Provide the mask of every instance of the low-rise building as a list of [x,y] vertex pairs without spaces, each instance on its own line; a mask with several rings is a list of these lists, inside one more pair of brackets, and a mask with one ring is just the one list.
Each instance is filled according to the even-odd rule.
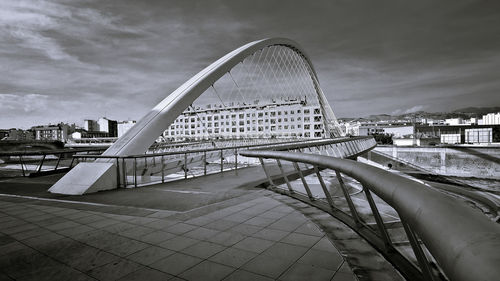
[[68,126],[65,124],[59,124],[57,125],[47,125],[32,127],[33,132],[34,130],[35,136],[35,140],[57,140],[65,143],[68,138]]

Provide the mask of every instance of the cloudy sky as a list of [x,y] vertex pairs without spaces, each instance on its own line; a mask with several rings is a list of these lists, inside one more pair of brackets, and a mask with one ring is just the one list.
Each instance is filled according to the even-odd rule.
[[335,1],[331,0],[319,1],[216,1],[48,0],[44,1],[0,0],[0,128],[21,127],[60,121],[82,123],[84,118],[95,119],[104,115],[117,120],[138,119],[157,103],[197,72],[228,52],[248,42],[267,37],[287,37],[299,42],[309,54],[318,73],[321,86],[338,117],[363,116],[379,113],[399,113],[419,110],[444,111],[470,106],[500,106],[500,1]]

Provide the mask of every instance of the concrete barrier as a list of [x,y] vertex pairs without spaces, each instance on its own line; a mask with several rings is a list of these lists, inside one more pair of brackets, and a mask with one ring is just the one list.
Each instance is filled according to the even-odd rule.
[[485,178],[490,179],[500,179],[500,147],[408,147],[386,146],[378,146],[373,150],[398,159],[410,164],[435,173],[448,176],[467,177]]

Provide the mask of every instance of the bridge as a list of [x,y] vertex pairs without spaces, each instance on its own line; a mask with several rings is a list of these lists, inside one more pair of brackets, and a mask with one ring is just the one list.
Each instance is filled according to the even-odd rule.
[[[44,175],[36,178],[2,180],[0,191],[0,220],[2,224],[0,240],[0,277],[7,280],[50,279],[142,280],[148,278],[163,280],[492,280],[500,276],[500,228],[497,222],[499,208],[493,200],[488,212],[473,209],[462,198],[443,193],[438,187],[422,183],[408,176],[370,165],[365,155],[377,145],[372,137],[345,137],[323,92],[311,61],[302,47],[290,39],[272,38],[249,43],[227,54],[198,73],[165,98],[104,152],[70,149],[39,153],[11,152],[1,156],[15,162],[17,158],[23,174]],[[28,173],[27,158],[38,163]]]

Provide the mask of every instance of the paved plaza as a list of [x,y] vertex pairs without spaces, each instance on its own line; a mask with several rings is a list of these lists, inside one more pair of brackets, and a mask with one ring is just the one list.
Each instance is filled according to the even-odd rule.
[[[51,182],[51,177],[2,182],[0,201],[0,280],[248,280],[358,280],[347,261],[346,252],[337,249],[332,239],[340,246],[346,241],[356,241],[355,235],[344,226],[325,213],[289,197],[265,189],[233,184],[257,177],[266,178],[251,168],[246,171],[231,172],[188,180],[181,185],[175,182],[151,187],[103,192],[84,196],[56,196],[44,193],[44,181]],[[322,220],[338,235],[329,236],[317,224]],[[388,276],[385,269],[381,266],[381,276]],[[363,276],[361,268],[357,268],[359,276]],[[15,188],[18,192],[4,193]],[[363,244],[365,254],[369,246]]]

